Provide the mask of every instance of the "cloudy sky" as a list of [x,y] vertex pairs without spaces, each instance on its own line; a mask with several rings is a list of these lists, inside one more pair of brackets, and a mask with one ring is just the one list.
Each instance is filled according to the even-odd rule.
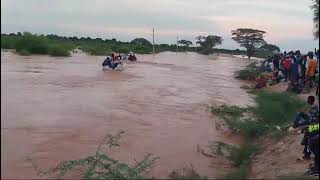
[[224,40],[224,42],[221,48],[240,48],[231,39],[231,30],[241,27],[255,28],[267,31],[266,38],[267,42],[280,46],[282,50],[300,49],[306,51],[318,47],[317,41],[313,40],[312,33],[313,26],[312,17],[312,12],[309,8],[313,1],[309,0],[1,0],[1,33],[24,31],[29,31],[34,33],[55,34],[69,36],[85,36],[107,38],[116,38],[123,41],[129,41],[137,37],[143,37],[151,41],[152,39],[152,28],[155,27],[156,39],[156,43],[165,43],[174,44],[177,36],[182,39],[187,39],[193,41],[196,36],[212,34],[222,36]]

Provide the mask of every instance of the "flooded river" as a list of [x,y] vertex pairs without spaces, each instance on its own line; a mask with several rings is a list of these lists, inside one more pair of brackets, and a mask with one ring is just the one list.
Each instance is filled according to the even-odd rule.
[[106,133],[115,133],[121,130],[126,131],[120,142],[120,146],[110,150],[109,155],[131,164],[141,159],[148,153],[152,153],[160,157],[149,175],[150,177],[165,178],[174,169],[181,168],[191,163],[195,170],[209,178],[215,177],[217,171],[213,166],[215,160],[204,156],[197,152],[197,146],[204,147],[211,141],[219,140],[228,141],[215,127],[215,121],[206,111],[207,104],[220,104],[224,103],[244,106],[251,102],[247,93],[240,87],[243,83],[232,78],[233,72],[245,64],[245,60],[222,57],[215,59],[192,53],[185,54],[167,53],[162,53],[155,56],[149,55],[138,55],[138,62],[125,64],[125,71],[102,71],[100,67],[104,57],[75,54],[71,57],[65,58],[57,58],[46,56],[18,56],[8,52],[1,52],[1,178],[39,178],[26,158],[31,157],[41,168],[49,168],[64,160],[76,159],[94,153],[98,143]]

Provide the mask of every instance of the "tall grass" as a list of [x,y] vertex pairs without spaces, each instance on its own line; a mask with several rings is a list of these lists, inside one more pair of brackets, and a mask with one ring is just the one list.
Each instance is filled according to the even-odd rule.
[[284,93],[279,93],[264,91],[258,91],[254,92],[255,97],[254,98],[256,102],[257,106],[251,108],[251,111],[255,114],[259,121],[263,122],[271,126],[281,126],[286,125],[292,122],[297,112],[301,111],[306,110],[306,103],[296,97],[292,94],[286,92]]

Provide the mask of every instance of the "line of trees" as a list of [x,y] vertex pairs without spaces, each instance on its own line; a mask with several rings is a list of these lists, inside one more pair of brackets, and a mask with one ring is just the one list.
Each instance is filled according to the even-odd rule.
[[[152,43],[143,38],[136,38],[129,42],[121,42],[114,38],[112,39],[107,39],[84,37],[79,38],[75,36],[69,37],[54,35],[53,34],[47,35],[37,35],[26,32],[22,33],[18,32],[17,34],[12,33],[8,34],[1,34],[1,49],[16,49],[18,53],[23,55],[34,54],[50,54],[54,56],[69,56],[71,50],[78,48],[91,55],[106,55],[107,52],[114,52],[127,53],[131,51],[140,54],[147,54],[152,52]],[[196,43],[197,47],[194,47],[192,42],[188,40],[179,40],[177,45],[161,44],[156,44],[155,47],[157,53],[167,51],[175,52],[177,50],[176,45],[184,48],[178,48],[179,52],[186,51],[197,52],[203,54],[219,53],[238,54],[247,54],[249,58],[254,55],[261,57],[265,57],[272,54],[280,51],[279,47],[269,44],[264,41],[264,31],[240,28],[232,31],[233,39],[242,47],[246,48],[246,51],[240,50],[234,50],[221,49],[215,48],[223,43],[223,38],[216,35],[200,36],[196,37]]]

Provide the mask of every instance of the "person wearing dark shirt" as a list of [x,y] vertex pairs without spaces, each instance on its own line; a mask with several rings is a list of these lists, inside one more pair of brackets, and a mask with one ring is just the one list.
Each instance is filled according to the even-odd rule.
[[310,170],[306,172],[306,174],[313,175],[319,175],[319,123],[311,125],[307,128],[305,133],[309,140],[308,142],[309,148],[312,153],[315,157],[314,158],[314,163]]
[[[307,100],[307,101],[309,105],[309,110],[307,114],[302,112],[298,113],[295,121],[293,127],[295,128],[299,127],[303,129],[302,132],[307,132],[306,131],[304,127],[305,127],[319,123],[319,110],[317,106],[315,104],[315,97],[313,96],[309,96]],[[309,147],[309,136],[305,133],[305,134],[301,143],[304,147],[303,154],[305,155],[298,159],[299,160],[310,160],[310,157],[311,153]]]
[[279,69],[279,64],[280,58],[278,54],[274,56],[273,61],[274,69],[277,70]]

